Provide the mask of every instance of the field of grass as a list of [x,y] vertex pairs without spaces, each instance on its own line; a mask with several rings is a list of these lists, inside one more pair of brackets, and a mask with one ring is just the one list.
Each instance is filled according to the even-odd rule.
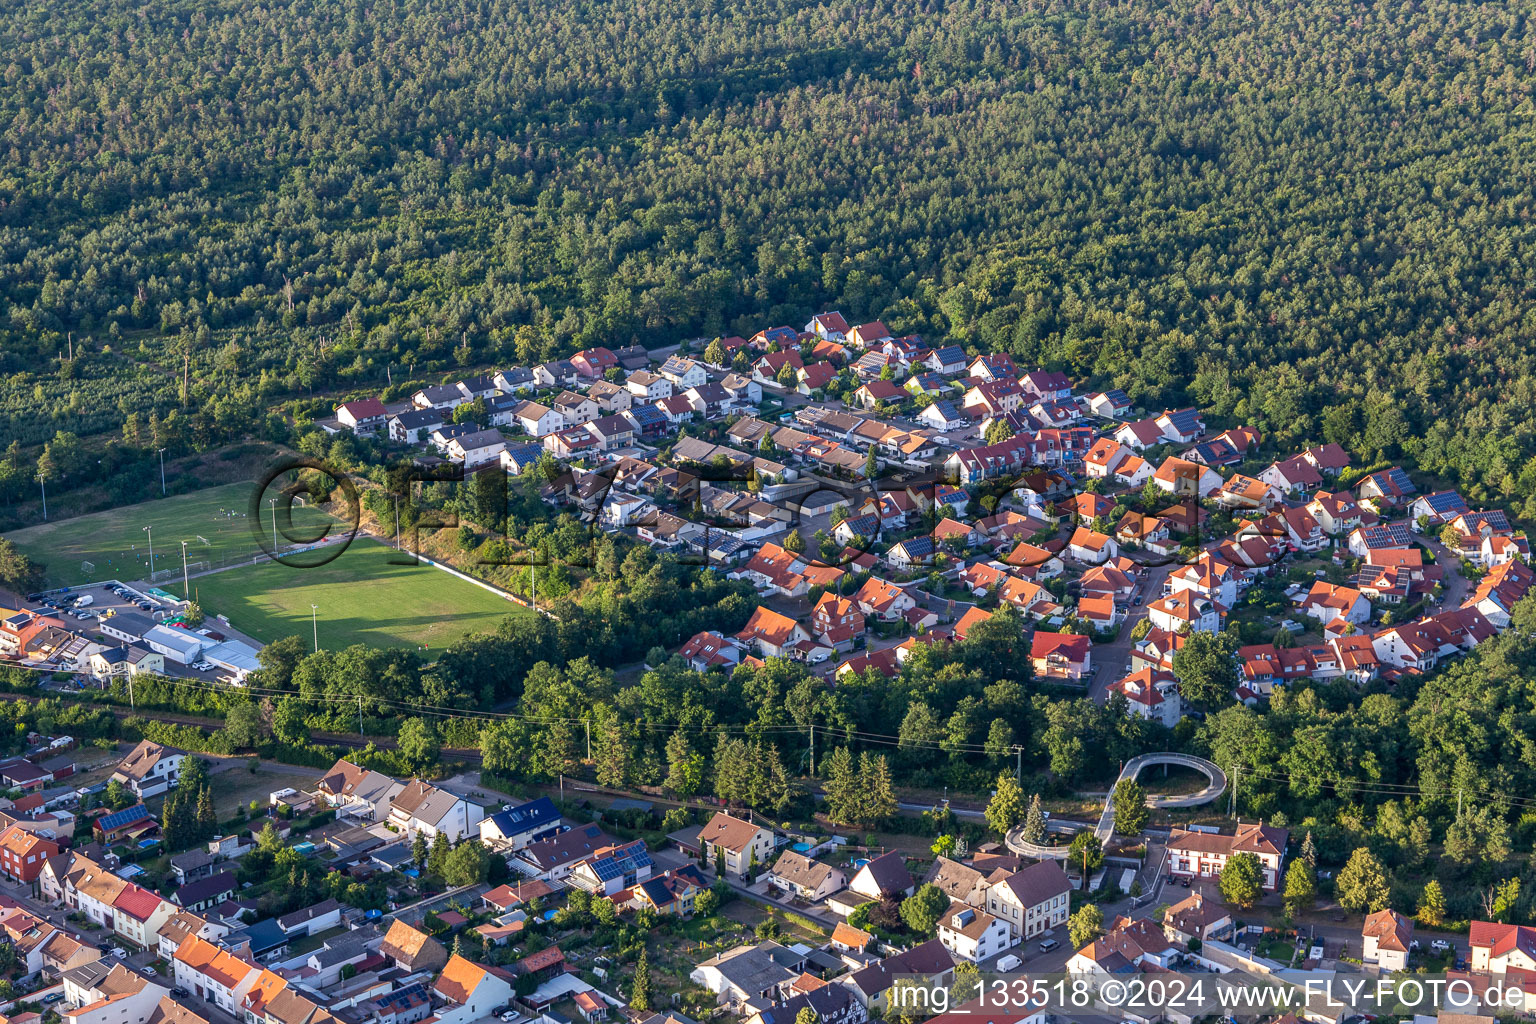
[[470,633],[492,630],[505,616],[534,614],[527,609],[428,565],[391,564],[396,551],[369,539],[359,537],[340,557],[318,568],[295,568],[275,562],[232,569],[193,580],[194,594],[206,613],[226,615],[234,627],[265,643],[291,635],[311,638],[311,604],[317,606],[319,646],[335,651],[359,642],[376,647],[426,646],[434,651]]
[[[210,569],[258,554],[262,549],[254,538],[248,507],[253,484],[232,483],[199,491],[21,529],[5,535],[29,558],[46,566],[50,586],[70,586],[110,579],[145,580],[149,572],[149,542],[153,540],[156,570],[175,569],[179,576],[181,541],[188,541],[188,560],[207,563]],[[291,537],[306,536],[331,518],[314,507],[293,508],[293,527],[285,532]],[[265,508],[259,523],[265,537],[271,538],[271,519]],[[279,540],[283,547],[291,546],[280,525]],[[82,567],[85,561],[95,565],[89,572]]]

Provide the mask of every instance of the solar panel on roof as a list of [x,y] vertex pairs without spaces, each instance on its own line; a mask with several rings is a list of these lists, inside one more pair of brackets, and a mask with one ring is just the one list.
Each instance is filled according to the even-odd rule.
[[100,819],[99,824],[103,830],[115,828],[142,820],[149,820],[151,816],[147,808],[142,805],[109,814]]

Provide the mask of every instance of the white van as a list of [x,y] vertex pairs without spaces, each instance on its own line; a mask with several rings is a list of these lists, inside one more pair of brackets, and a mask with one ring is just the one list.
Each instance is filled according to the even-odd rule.
[[999,959],[995,968],[997,972],[1009,972],[1017,970],[1021,966],[1022,962],[1018,956],[1010,954]]
[[77,607],[85,607],[94,603],[94,595],[86,594],[77,598],[75,603]]

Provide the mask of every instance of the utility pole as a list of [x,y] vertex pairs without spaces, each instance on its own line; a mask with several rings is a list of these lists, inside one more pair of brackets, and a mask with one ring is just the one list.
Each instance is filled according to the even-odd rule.
[[184,598],[190,598],[190,590],[186,556],[187,552],[187,542],[183,539],[181,542],[183,564],[184,580]]
[[273,534],[273,545],[272,556],[275,560],[278,552],[277,523],[275,512],[275,498],[269,498],[269,509],[271,510]]
[[810,724],[810,774],[814,778],[816,765],[815,754],[815,747],[814,720]]
[[166,496],[166,486],[164,468],[163,457],[164,447],[161,447],[156,450],[159,455],[161,482],[162,480],[162,496]]
[[583,722],[585,728],[586,740],[586,757],[589,762],[592,760],[590,732],[590,720],[588,719]]
[[312,627],[314,638],[314,649],[317,654],[318,651],[317,613],[317,605],[312,603]]
[[130,703],[131,709],[136,709],[136,704],[134,699],[133,686],[133,675],[130,673],[128,677],[128,685],[130,693]]
[[44,476],[39,475],[38,480],[40,484],[42,496],[42,509],[43,519],[46,521],[48,517],[46,502],[46,480]]
[[1015,744],[1012,748],[1016,755],[1016,781],[1021,783],[1022,779],[1022,754],[1023,746]]
[[359,734],[361,736],[365,736],[363,725],[363,709],[361,696],[359,693],[358,698]]
[[146,526],[142,528],[148,536],[149,554],[149,580],[152,584],[154,580],[154,573],[153,558],[154,560],[152,541],[152,526]]

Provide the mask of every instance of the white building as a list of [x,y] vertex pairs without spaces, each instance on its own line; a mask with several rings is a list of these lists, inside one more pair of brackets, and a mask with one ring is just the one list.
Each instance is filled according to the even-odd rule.
[[179,783],[182,765],[187,755],[184,751],[143,739],[120,763],[112,777],[130,790],[141,800],[164,793]]
[[1005,921],[970,907],[952,907],[942,918],[938,927],[938,936],[944,947],[957,957],[972,962],[980,962],[1000,953],[1019,941]]

